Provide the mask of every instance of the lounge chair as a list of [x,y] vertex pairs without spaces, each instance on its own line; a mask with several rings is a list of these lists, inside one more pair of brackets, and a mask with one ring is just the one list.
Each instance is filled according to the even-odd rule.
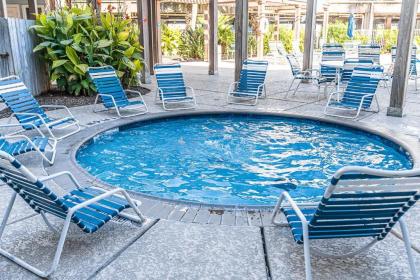
[[[229,87],[227,98],[227,103],[239,104],[248,105],[256,105],[259,98],[266,98],[266,90],[265,81],[267,70],[268,65],[268,61],[245,60],[241,71],[239,81],[233,82]],[[237,100],[241,100],[250,101],[250,104],[246,104],[242,102],[238,102]]]
[[[161,102],[164,109],[166,110],[189,109],[195,108],[196,104],[195,93],[193,88],[185,85],[184,79],[180,64],[156,64],[154,68],[158,89],[157,87],[155,98],[155,102]],[[189,90],[191,94],[187,94]],[[176,106],[178,105],[184,105],[182,106]]]
[[374,63],[373,60],[369,59],[355,58],[348,58],[350,59],[345,59],[343,69],[341,76],[341,82],[344,83],[348,83],[351,79],[352,74],[355,67],[372,67]]
[[[50,268],[46,271],[42,271],[16,256],[13,255],[0,247],[0,254],[27,269],[40,277],[46,277],[55,271],[58,266],[70,224],[72,223],[76,225],[85,233],[91,233],[95,232],[116,216],[122,216],[142,223],[145,219],[137,207],[136,203],[132,200],[125,190],[118,188],[108,191],[93,187],[81,187],[71,173],[67,172],[61,172],[42,178],[38,178],[12,156],[4,152],[0,152],[0,179],[14,190],[0,226],[0,241],[6,227],[8,219],[18,194],[36,213],[40,214],[48,227],[53,231],[60,234],[60,236],[54,258]],[[74,184],[76,188],[67,194],[61,197],[56,194],[44,183],[58,177],[68,177]],[[54,227],[48,219],[48,215],[54,216],[65,221],[61,232]],[[131,216],[121,212],[128,208],[132,208],[137,216]]]
[[[342,50],[341,51],[339,47],[333,48],[334,47],[329,48],[325,48],[322,52],[321,62],[337,61],[340,62],[344,62],[345,58],[345,53],[344,49]],[[323,78],[327,80],[327,82],[331,83],[333,82],[337,83],[339,81],[336,81],[337,75],[337,69],[338,68],[321,65],[321,70],[320,68],[321,75]],[[342,70],[340,70],[340,72],[338,76],[341,76],[342,72]]]
[[[326,93],[326,89],[328,85],[328,81],[326,78],[322,77],[320,71],[316,69],[308,69],[303,71],[296,56],[292,54],[288,54],[290,55],[286,55],[287,60],[292,71],[293,79],[286,93],[285,98],[287,98],[290,92],[293,91],[293,95],[295,95],[303,80],[304,81],[310,81],[315,84],[318,88],[318,100],[320,95],[320,87],[323,83],[325,85],[324,94]],[[292,88],[296,80],[300,81],[294,89]]]
[[[94,104],[96,105],[100,98],[105,109],[106,110],[110,110],[114,109],[119,117],[131,117],[147,113],[148,109],[140,92],[132,90],[124,90],[114,68],[111,66],[104,66],[102,67],[89,67],[88,71],[89,75],[95,86],[97,91],[97,95]],[[130,101],[127,97],[126,92],[138,93],[140,100],[136,101]],[[135,113],[129,114],[122,114],[122,110],[135,111]],[[95,108],[93,112],[97,112]]]
[[[281,194],[272,214],[272,223],[281,226],[290,226],[295,243],[303,244],[304,250],[306,279],[311,279],[310,240],[317,239],[358,238],[362,237],[371,238],[368,243],[353,251],[343,254],[330,254],[311,248],[312,252],[319,256],[338,258],[351,257],[367,250],[377,242],[384,239],[399,221],[408,257],[410,268],[414,279],[418,279],[416,268],[412,254],[408,231],[402,217],[420,198],[420,170],[396,171],[377,170],[364,167],[343,167],[335,173],[319,204],[301,206],[300,208],[286,191]],[[281,211],[285,215],[287,222],[283,223],[276,218]]]
[[367,45],[359,45],[358,48],[358,58],[361,59],[368,59],[372,60],[375,64],[380,64],[380,59],[381,49],[380,45],[376,44],[369,44]]
[[[5,102],[5,103],[12,112],[11,118],[15,116],[23,130],[31,130],[37,127],[46,129],[50,137],[59,140],[63,139],[80,131],[79,121],[77,120],[66,106],[58,105],[40,105],[20,79],[19,77],[15,76],[5,77],[0,79],[0,99]],[[68,116],[61,118],[53,118],[47,115],[43,108],[64,109]],[[64,135],[58,136],[54,131],[67,129],[74,126],[76,128]],[[23,132],[21,130],[15,133]]]
[[[361,110],[368,110],[374,98],[376,102],[377,108],[374,112],[379,112],[379,103],[377,99],[376,92],[379,83],[383,76],[383,68],[379,66],[375,66],[373,67],[356,67],[353,72],[350,80],[343,94],[340,92],[335,92],[331,93],[324,111],[325,116],[326,115],[347,118],[357,118],[359,115]],[[353,115],[341,114],[345,112],[355,113]]]
[[[57,140],[48,138],[42,135],[40,136],[30,138],[25,135],[11,135],[7,136],[0,136],[0,150],[5,152],[13,156],[17,156],[31,152],[36,152],[45,160],[52,165],[55,159],[56,149]],[[48,158],[47,153],[51,154]]]

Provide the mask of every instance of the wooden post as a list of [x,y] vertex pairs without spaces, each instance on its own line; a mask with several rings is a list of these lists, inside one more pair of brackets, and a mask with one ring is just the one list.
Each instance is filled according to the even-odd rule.
[[402,2],[400,19],[398,27],[399,32],[397,46],[392,83],[392,86],[390,100],[390,104],[387,111],[388,116],[403,117],[403,110],[405,95],[407,91],[410,68],[412,49],[412,44],[416,19],[418,0],[408,0]]
[[28,19],[35,19],[36,17],[37,12],[38,14],[37,0],[28,0]]
[[294,32],[293,45],[294,50],[298,50],[299,48],[300,42],[301,24],[301,7],[302,6],[298,5],[295,7],[295,11],[293,27]]
[[[153,67],[156,61],[155,60],[155,54],[156,50],[153,47],[153,40],[155,33],[155,28],[154,28],[156,24],[154,14],[154,6],[153,8],[155,1],[153,0],[146,0],[149,4],[147,7],[147,19],[148,19],[147,23],[149,32],[148,41],[149,54],[149,58],[147,62],[150,68],[150,74],[153,75],[154,73]],[[145,5],[145,9],[146,11],[146,7]]]
[[242,63],[247,57],[248,30],[248,0],[236,0],[235,15],[235,81],[238,81],[240,77],[240,72],[242,68]]
[[258,25],[256,40],[257,40],[257,56],[258,58],[262,58],[264,54],[264,34],[261,29],[262,22],[266,20],[265,18],[266,10],[265,12],[266,1],[264,0],[259,0],[258,3],[257,13]]
[[328,34],[329,16],[329,11],[328,7],[324,7],[323,19],[322,34],[322,38],[323,44],[327,43]]
[[210,0],[209,5],[209,20],[208,18],[209,26],[209,45],[208,49],[209,71],[208,70],[209,75],[213,75],[217,74],[218,70],[218,0]]
[[147,65],[142,69],[141,76],[141,83],[150,83],[150,70],[154,65],[149,65],[150,61],[151,51],[149,46],[150,34],[149,26],[148,21],[148,14],[149,4],[148,6],[149,0],[137,0],[137,15],[138,27],[140,31],[139,38],[139,42],[142,47],[143,45],[142,59]]
[[303,68],[304,70],[312,68],[313,59],[314,41],[315,30],[316,22],[316,12],[317,0],[307,0],[306,15],[305,34],[304,41],[304,45]]
[[153,64],[162,62],[161,45],[161,34],[160,13],[160,0],[151,0],[151,14],[152,26],[151,30],[152,34],[151,38],[152,38],[153,60]]
[[0,0],[0,17],[7,18],[7,7],[6,0]]

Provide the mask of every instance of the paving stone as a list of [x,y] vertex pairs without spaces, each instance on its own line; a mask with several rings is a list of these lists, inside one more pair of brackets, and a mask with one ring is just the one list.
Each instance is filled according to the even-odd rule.
[[267,279],[264,261],[264,256],[259,227],[238,227],[189,224],[180,222],[160,221],[113,262],[97,275],[96,279],[106,280],[110,279],[115,280],[122,279],[126,280],[143,279],[218,279]]

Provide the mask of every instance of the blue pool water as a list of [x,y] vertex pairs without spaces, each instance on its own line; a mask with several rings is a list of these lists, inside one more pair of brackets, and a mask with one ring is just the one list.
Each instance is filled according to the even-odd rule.
[[316,200],[321,196],[332,174],[341,167],[347,165],[358,165],[388,169],[408,169],[413,167],[409,156],[394,143],[372,134],[344,127],[314,121],[272,116],[234,115],[206,115],[167,119],[140,123],[102,134],[81,148],[77,155],[78,162],[93,175],[110,184],[134,191],[163,198],[214,204],[245,205],[273,205],[284,187],[289,189],[292,184],[283,184],[290,182],[298,187],[290,190],[291,195],[299,201]]

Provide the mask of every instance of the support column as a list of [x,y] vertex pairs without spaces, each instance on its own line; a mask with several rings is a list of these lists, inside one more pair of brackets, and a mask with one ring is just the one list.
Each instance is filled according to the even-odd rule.
[[218,0],[210,0],[209,5],[209,44],[208,48],[209,72],[208,70],[209,75],[213,75],[217,74],[218,70]]
[[147,65],[142,69],[141,76],[141,82],[146,84],[150,82],[150,69],[154,66],[149,64],[152,51],[151,52],[150,45],[150,35],[148,15],[148,11],[150,8],[148,0],[137,0],[137,15],[138,27],[140,32],[139,37],[139,42],[142,47],[143,45],[142,59]]
[[392,25],[392,17],[386,17],[385,22],[385,29],[391,29]]
[[306,15],[305,33],[304,42],[303,70],[312,68],[313,58],[314,45],[314,41],[316,21],[316,12],[317,0],[307,0]]
[[235,11],[235,81],[238,81],[240,77],[240,72],[242,68],[242,63],[247,57],[248,30],[248,0],[235,0],[236,4]]
[[204,61],[209,61],[209,34],[210,30],[209,9],[209,4],[205,4],[203,5],[204,23],[205,21],[204,30]]
[[0,17],[7,18],[7,7],[6,0],[0,0]]
[[155,53],[155,63],[161,63],[162,61],[161,40],[161,1],[159,0],[155,0],[154,15],[155,20],[154,31],[153,40]]
[[405,96],[407,91],[411,60],[412,44],[416,20],[417,9],[418,5],[418,0],[409,0],[402,2],[400,19],[398,27],[399,32],[397,46],[394,68],[390,100],[390,104],[387,111],[387,116],[402,117],[403,115],[403,111]]
[[190,21],[190,24],[192,29],[195,29],[197,20],[198,8],[198,4],[192,4],[191,23]]
[[367,14],[367,25],[368,33],[371,39],[373,39],[374,36],[373,32],[374,26],[374,3],[371,3],[369,8],[369,12]]
[[264,0],[259,0],[258,3],[257,14],[258,24],[258,28],[256,36],[257,44],[257,56],[258,58],[262,58],[264,54],[264,34],[262,29],[262,25],[265,20],[265,7],[266,1]]
[[34,20],[36,17],[37,12],[38,14],[37,0],[28,0],[28,19],[30,19]]
[[280,13],[276,14],[276,41],[280,41],[280,14],[278,14]]
[[322,38],[323,44],[327,43],[328,34],[329,16],[329,11],[328,7],[324,7],[323,19],[322,34]]
[[293,48],[297,50],[298,49],[299,49],[300,40],[301,26],[301,6],[299,5],[298,4],[295,8],[295,13],[293,27],[294,33],[293,44]]

